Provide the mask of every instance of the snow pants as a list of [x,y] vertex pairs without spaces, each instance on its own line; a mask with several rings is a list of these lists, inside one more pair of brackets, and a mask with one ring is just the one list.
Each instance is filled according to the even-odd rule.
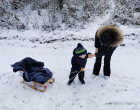
[[78,77],[81,82],[85,81],[84,80],[84,71],[71,71],[69,77],[69,83],[72,83],[77,75],[78,73]]

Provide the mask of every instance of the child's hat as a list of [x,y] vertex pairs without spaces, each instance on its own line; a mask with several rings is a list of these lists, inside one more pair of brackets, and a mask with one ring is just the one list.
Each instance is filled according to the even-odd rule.
[[76,49],[75,50],[75,54],[79,56],[86,54],[87,54],[87,50],[85,49],[81,43],[78,43]]

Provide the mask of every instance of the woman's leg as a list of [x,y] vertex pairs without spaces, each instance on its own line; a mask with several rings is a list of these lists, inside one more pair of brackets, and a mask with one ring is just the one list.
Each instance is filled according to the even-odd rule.
[[99,75],[100,70],[101,66],[102,57],[98,57],[97,59],[96,57],[96,61],[94,65],[93,72],[94,75]]
[[111,73],[110,64],[112,53],[110,54],[105,56],[104,61],[104,66],[103,70],[104,72],[104,76],[110,76]]
[[107,55],[105,55],[104,62],[104,76],[110,76],[111,72],[110,64],[111,58],[111,57],[113,53],[116,48],[115,46],[113,49],[112,47],[113,50],[111,54]]

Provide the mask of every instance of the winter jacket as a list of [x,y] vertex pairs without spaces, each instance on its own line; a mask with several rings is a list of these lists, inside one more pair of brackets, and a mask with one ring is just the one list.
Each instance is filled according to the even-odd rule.
[[[96,57],[101,57],[105,55],[109,55],[109,54],[113,53],[113,52],[122,41],[122,34],[119,28],[113,25],[106,25],[108,26],[104,26],[98,29],[97,33],[96,31],[95,40],[95,47],[98,48],[98,53],[95,53]],[[108,31],[111,33],[115,33],[113,37],[113,42],[109,45],[105,46],[100,44],[99,40],[100,38],[104,33],[104,32]]]
[[16,72],[20,70],[24,71],[23,78],[24,80],[28,82],[33,81],[38,82],[43,84],[44,83],[49,80],[52,76],[53,75],[51,71],[47,68],[42,68],[44,67],[44,63],[43,62],[39,62],[29,57],[28,57],[24,58],[24,59],[20,61],[15,63],[16,64],[11,65],[13,68],[13,72]]
[[87,62],[88,54],[92,54],[91,53],[87,53],[85,58],[84,59],[79,57],[79,56],[75,54],[75,48],[73,52],[73,58],[72,56],[71,62],[72,66],[71,71],[80,71],[82,69],[80,68],[85,68],[86,62]]

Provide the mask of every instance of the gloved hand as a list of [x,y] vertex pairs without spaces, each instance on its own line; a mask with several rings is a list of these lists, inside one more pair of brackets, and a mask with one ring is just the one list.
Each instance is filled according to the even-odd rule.
[[84,68],[82,66],[81,71],[84,71]]

